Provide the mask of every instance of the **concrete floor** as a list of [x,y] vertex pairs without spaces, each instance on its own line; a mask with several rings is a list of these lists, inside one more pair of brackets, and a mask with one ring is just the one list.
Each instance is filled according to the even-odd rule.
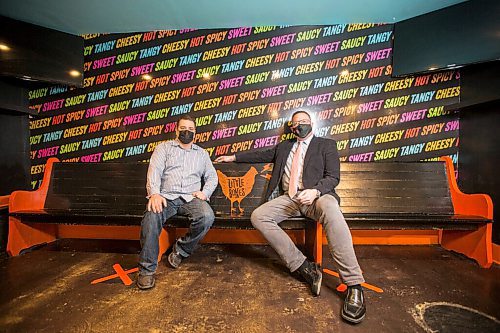
[[[383,293],[366,290],[367,316],[360,325],[353,326],[340,320],[340,310],[344,296],[335,290],[339,279],[324,274],[321,296],[313,297],[307,285],[291,276],[269,246],[217,245],[204,245],[177,270],[169,269],[162,261],[157,273],[156,287],[149,291],[140,291],[134,285],[126,286],[117,278],[91,286],[91,281],[114,273],[112,265],[118,263],[127,270],[136,266],[138,243],[105,244],[85,241],[66,241],[17,257],[0,259],[0,332],[7,332],[378,332],[423,332],[437,329],[441,332],[500,332],[500,270],[498,266],[486,270],[478,267],[473,261],[435,246],[357,246],[356,251],[367,282],[383,289]],[[434,302],[448,307],[432,317],[418,318],[424,306]],[[326,257],[322,267],[334,269],[331,259]],[[122,253],[112,253],[119,248]]]

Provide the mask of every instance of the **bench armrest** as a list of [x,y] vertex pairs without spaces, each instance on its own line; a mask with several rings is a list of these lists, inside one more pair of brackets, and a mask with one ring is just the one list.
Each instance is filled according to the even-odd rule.
[[454,214],[480,216],[492,220],[493,218],[493,203],[491,197],[486,194],[467,194],[462,192],[458,187],[455,176],[455,170],[451,157],[445,156],[440,159],[445,162],[447,175],[450,188],[450,192],[454,208]]
[[11,193],[9,203],[9,211],[10,213],[29,210],[43,210],[49,186],[50,180],[52,173],[52,167],[54,163],[59,162],[58,158],[49,158],[47,161],[41,186],[37,190],[33,191],[15,191]]
[[0,209],[7,208],[9,204],[9,201],[10,195],[6,195],[4,196],[0,196]]

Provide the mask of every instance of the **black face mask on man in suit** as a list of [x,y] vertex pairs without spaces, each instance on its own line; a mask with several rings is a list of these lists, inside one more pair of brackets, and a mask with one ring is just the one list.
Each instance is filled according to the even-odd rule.
[[300,124],[295,127],[296,128],[291,128],[292,132],[297,136],[302,139],[308,136],[311,131],[312,131],[312,127],[311,124]]

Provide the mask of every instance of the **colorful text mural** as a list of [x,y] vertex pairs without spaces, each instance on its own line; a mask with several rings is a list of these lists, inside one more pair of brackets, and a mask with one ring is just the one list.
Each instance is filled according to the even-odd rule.
[[39,185],[46,161],[50,156],[73,162],[146,161],[159,142],[174,138],[176,120],[186,113],[196,119],[197,129],[196,142],[208,151],[211,157],[243,151],[268,148],[293,135],[283,130],[293,111],[300,109],[309,111],[314,116],[316,136],[336,139],[342,161],[373,162],[384,160],[418,161],[449,155],[457,162],[459,119],[451,107],[458,102],[460,93],[459,72],[454,70],[413,77],[391,78],[392,25],[356,24],[330,26],[248,27],[220,30],[172,30],[125,34],[85,35],[84,89],[55,86],[33,90],[29,94],[31,105],[39,114],[31,120],[31,149],[33,189]]

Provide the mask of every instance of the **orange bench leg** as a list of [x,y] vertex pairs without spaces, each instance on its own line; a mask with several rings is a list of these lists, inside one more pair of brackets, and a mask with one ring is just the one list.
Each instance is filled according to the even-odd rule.
[[322,226],[320,223],[315,223],[315,226],[311,226],[311,227],[305,230],[305,246],[307,254],[312,259],[317,263],[321,265],[322,263],[322,233],[323,235]]
[[443,230],[441,236],[441,246],[446,249],[454,251],[465,255],[477,261],[480,266],[484,268],[490,268],[493,262],[492,249],[492,223],[488,223],[475,231],[461,231]]
[[175,228],[168,228],[166,229],[164,228],[161,233],[159,239],[159,251],[158,262],[160,262],[164,253],[172,246],[175,240],[176,233]]
[[322,263],[322,257],[323,231],[322,226],[320,223],[316,223],[316,228],[314,246],[314,254],[313,252],[315,262],[321,265]]
[[27,249],[36,245],[47,243],[57,240],[57,225],[40,223],[32,223],[28,224],[22,223],[20,219],[10,216],[9,219],[9,229],[7,249],[7,253],[11,256],[18,256],[22,250]]

